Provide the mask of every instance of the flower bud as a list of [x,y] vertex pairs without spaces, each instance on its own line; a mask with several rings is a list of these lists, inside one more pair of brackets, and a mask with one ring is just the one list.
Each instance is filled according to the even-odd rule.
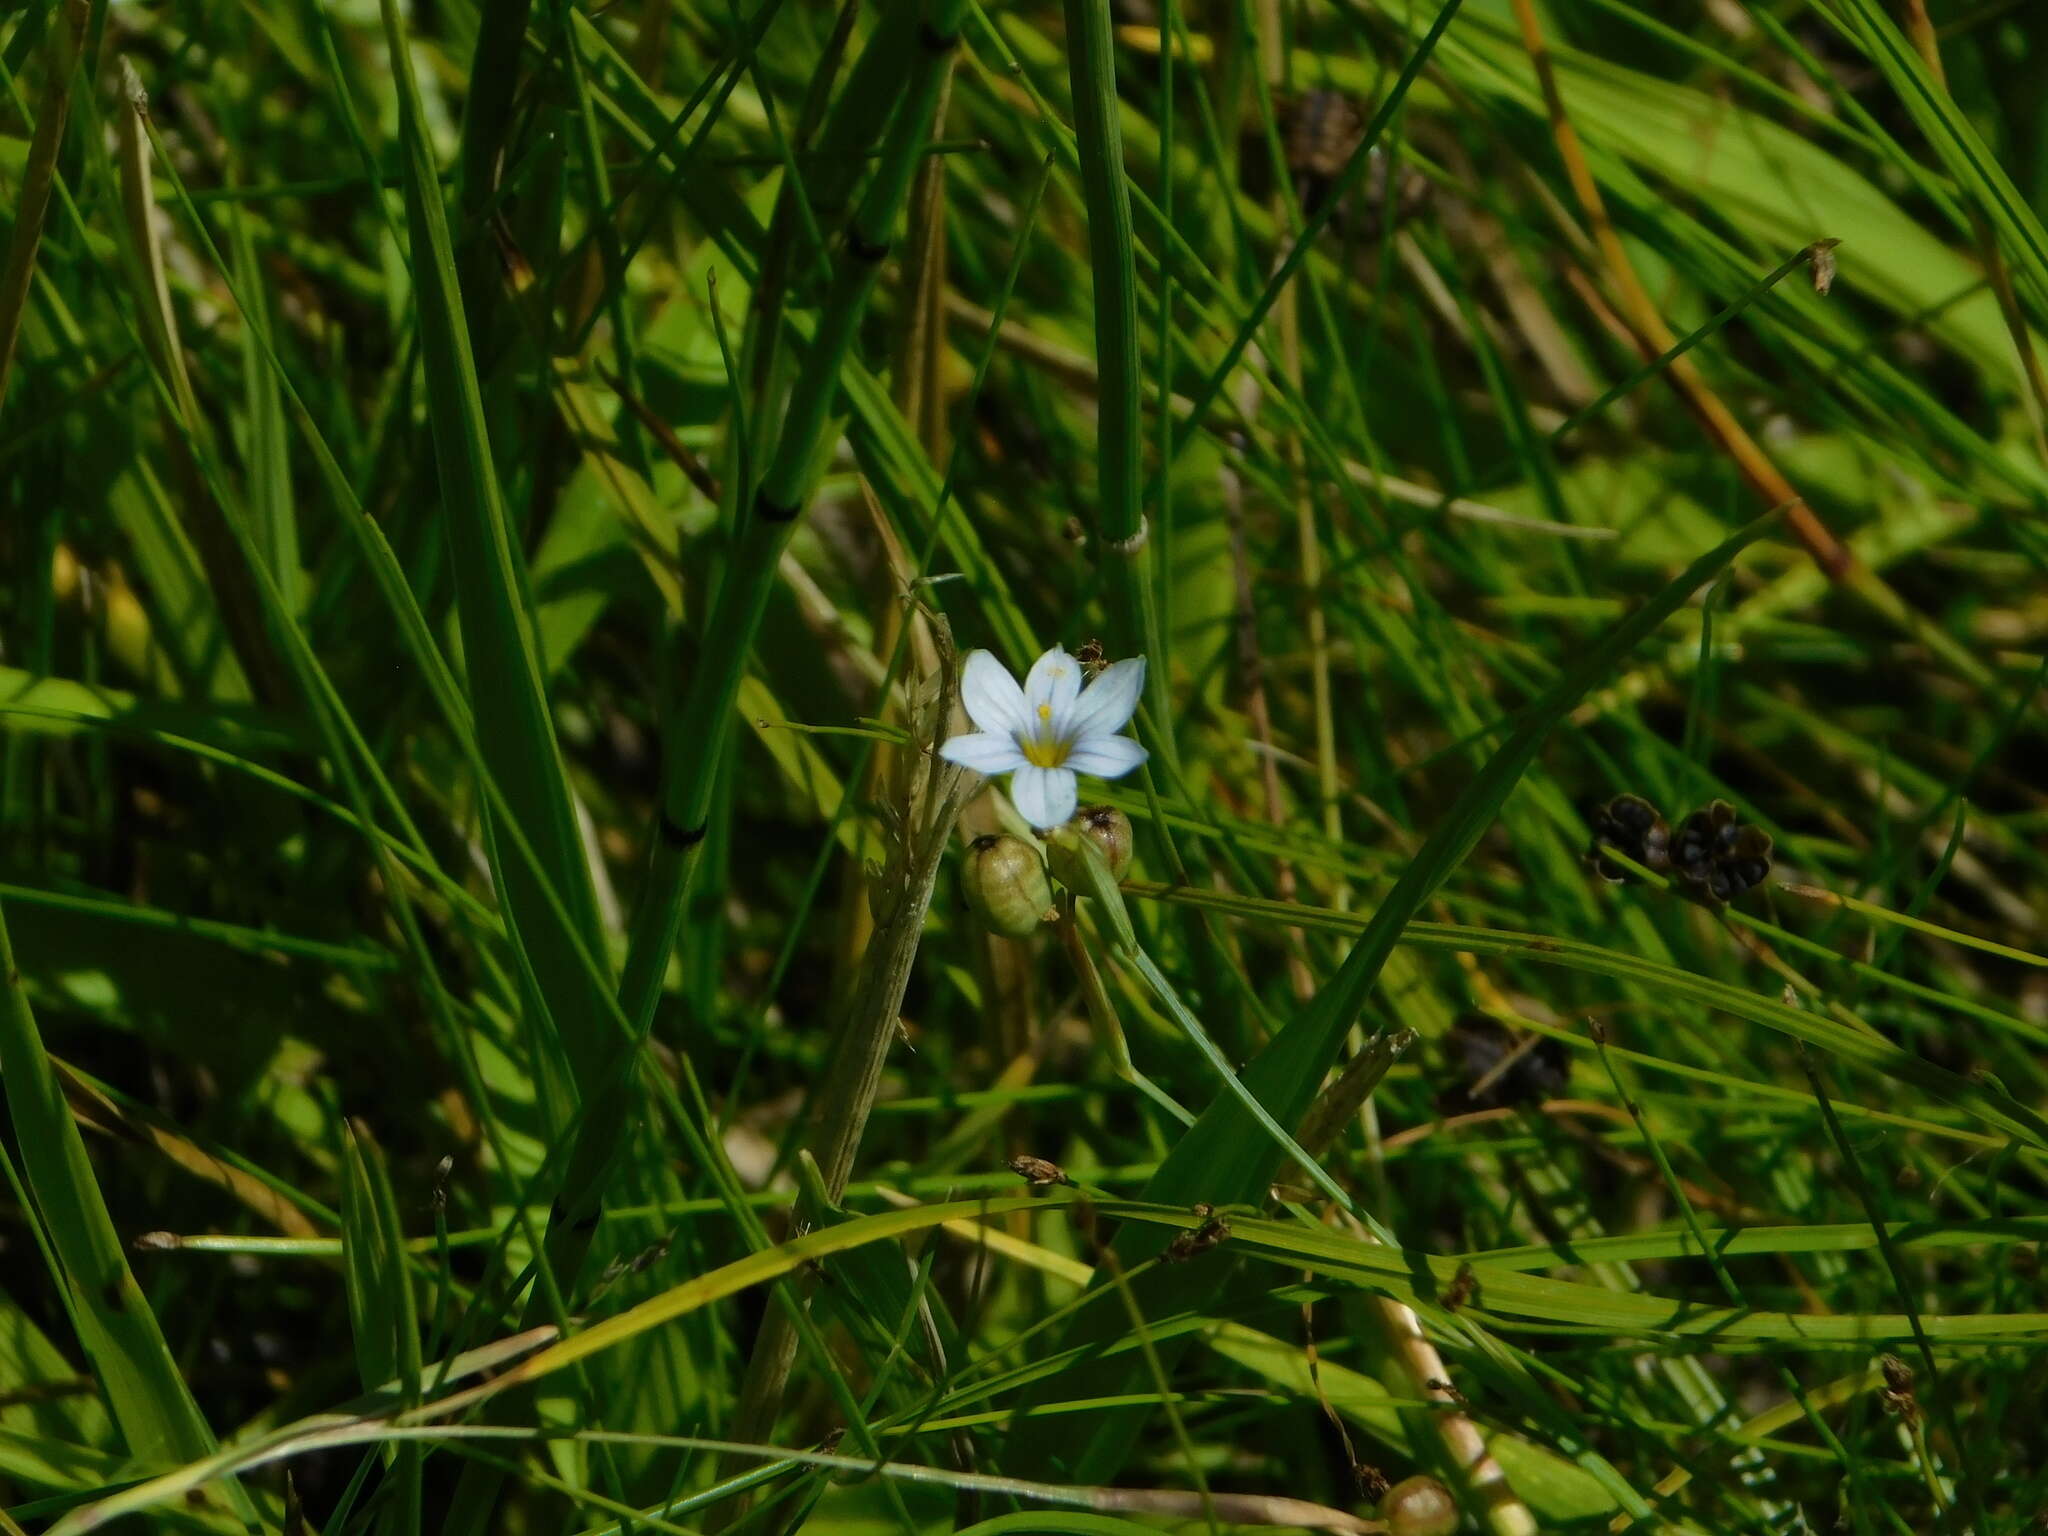
[[1391,1536],[1447,1536],[1458,1528],[1459,1514],[1455,1500],[1444,1484],[1429,1476],[1413,1476],[1398,1483],[1387,1493],[1381,1505],[1381,1517],[1386,1522]]
[[997,933],[1016,938],[1026,937],[1052,914],[1053,896],[1040,854],[1023,841],[1007,834],[977,837],[966,854],[961,887],[966,904],[986,927]]
[[[1066,827],[1090,839],[1101,854],[1113,880],[1121,881],[1130,868],[1134,846],[1132,825],[1124,813],[1110,806],[1090,806],[1081,808]],[[1049,857],[1053,874],[1064,885],[1076,891],[1086,891],[1081,850],[1056,838],[1049,841]]]

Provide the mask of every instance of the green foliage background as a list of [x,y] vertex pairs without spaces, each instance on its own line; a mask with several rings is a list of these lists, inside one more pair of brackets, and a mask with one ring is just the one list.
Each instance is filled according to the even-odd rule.
[[[761,0],[22,2],[0,16],[0,1148],[0,1528],[395,1531],[1375,1529],[1376,1476],[1441,1478],[1470,1530],[2026,1531],[2043,1507],[2048,1117],[2043,639],[2048,637],[2048,195],[2041,22],[2023,3],[1294,0]],[[986,647],[1018,672],[1051,644],[1148,659],[1143,772],[1096,793],[1132,817],[1138,862],[1120,890],[1098,870],[1025,940],[982,933],[955,888],[968,838],[1023,827],[1000,794],[935,762],[959,654]],[[1723,908],[1652,867],[1610,884],[1585,859],[1597,806],[1627,792],[1680,819],[1719,799],[1774,840],[1771,877]],[[1509,1104],[1471,1100],[1475,1013],[1566,1073]],[[1027,1187],[1015,1157],[1056,1162],[1068,1182]]]

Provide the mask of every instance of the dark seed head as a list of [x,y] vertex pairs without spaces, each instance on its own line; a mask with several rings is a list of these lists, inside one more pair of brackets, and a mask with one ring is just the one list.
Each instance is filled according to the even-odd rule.
[[1183,1263],[1227,1240],[1230,1235],[1230,1227],[1225,1219],[1213,1214],[1213,1208],[1204,1205],[1195,1207],[1196,1213],[1206,1217],[1198,1228],[1178,1232],[1161,1255],[1161,1261],[1167,1263]]
[[1895,1355],[1888,1353],[1881,1356],[1880,1365],[1886,1388],[1891,1391],[1902,1394],[1910,1393],[1914,1390],[1915,1373],[1902,1359]]
[[1598,808],[1592,818],[1592,841],[1585,858],[1597,876],[1614,883],[1627,883],[1637,878],[1631,872],[1605,855],[1606,848],[1618,851],[1639,864],[1660,872],[1669,866],[1669,831],[1663,816],[1646,800],[1634,794],[1621,794]]
[[1885,1411],[1900,1418],[1909,1424],[1918,1422],[1921,1411],[1914,1394],[1915,1375],[1911,1368],[1895,1355],[1887,1353],[1880,1358],[1883,1385],[1879,1393],[1880,1402]]
[[1669,865],[1674,876],[1694,893],[1717,904],[1726,903],[1763,882],[1771,870],[1773,840],[1758,827],[1742,823],[1733,805],[1717,799],[1685,818],[1669,838]]
[[1570,1083],[1569,1049],[1559,1041],[1543,1035],[1526,1044],[1495,1019],[1478,1013],[1461,1017],[1445,1035],[1445,1051],[1454,1081],[1437,1096],[1440,1109],[1452,1114],[1535,1104],[1561,1095]]

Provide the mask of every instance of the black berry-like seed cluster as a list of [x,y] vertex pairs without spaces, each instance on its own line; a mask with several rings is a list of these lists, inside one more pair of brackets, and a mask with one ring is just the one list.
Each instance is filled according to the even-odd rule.
[[1674,877],[1713,902],[1725,903],[1762,883],[1771,870],[1773,839],[1755,825],[1742,823],[1734,806],[1717,799],[1684,819],[1670,838],[1669,863]]
[[1600,806],[1592,818],[1593,839],[1586,857],[1597,876],[1614,883],[1628,883],[1637,877],[1607,856],[1605,849],[1612,849],[1659,873],[1667,868],[1669,830],[1663,816],[1646,800],[1634,794],[1623,794]]
[[1502,1024],[1485,1014],[1462,1015],[1445,1034],[1444,1049],[1454,1081],[1437,1096],[1440,1110],[1451,1115],[1479,1110],[1537,1104],[1562,1095],[1570,1080],[1570,1051],[1561,1041],[1542,1035],[1527,1045]]
[[1615,851],[1657,873],[1668,873],[1689,895],[1718,904],[1729,902],[1763,882],[1771,870],[1773,841],[1761,828],[1741,822],[1735,807],[1719,799],[1685,817],[1674,830],[1648,801],[1634,794],[1620,795],[1601,806],[1592,814],[1592,841],[1585,855],[1590,868],[1602,879],[1623,884],[1636,878],[1609,855]]

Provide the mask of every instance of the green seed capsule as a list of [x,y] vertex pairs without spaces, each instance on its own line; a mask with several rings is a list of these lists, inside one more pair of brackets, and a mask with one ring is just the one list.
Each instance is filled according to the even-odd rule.
[[1389,1527],[1390,1536],[1449,1536],[1459,1526],[1459,1511],[1451,1493],[1439,1480],[1426,1476],[1413,1476],[1395,1485],[1385,1496],[1381,1505],[1381,1515]]
[[983,924],[996,933],[1017,938],[1028,936],[1053,912],[1053,897],[1043,861],[1036,851],[1020,839],[1004,834],[978,837],[968,849],[963,869],[962,889],[965,902]]
[[[1068,828],[1089,838],[1103,857],[1113,879],[1120,881],[1129,870],[1133,855],[1133,831],[1128,816],[1111,806],[1091,806],[1082,808],[1068,824]],[[1055,838],[1049,842],[1049,857],[1054,876],[1071,889],[1086,891],[1079,851]]]

